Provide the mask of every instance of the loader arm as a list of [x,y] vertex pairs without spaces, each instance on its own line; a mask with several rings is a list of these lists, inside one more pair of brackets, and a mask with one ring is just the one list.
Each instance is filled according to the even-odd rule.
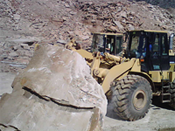
[[137,59],[131,59],[130,61],[122,63],[122,64],[117,65],[110,69],[110,70],[104,80],[102,84],[103,89],[106,94],[110,89],[110,85],[112,81],[113,82],[116,78],[119,79],[122,75],[122,78],[128,74],[130,70],[133,66],[136,60]]

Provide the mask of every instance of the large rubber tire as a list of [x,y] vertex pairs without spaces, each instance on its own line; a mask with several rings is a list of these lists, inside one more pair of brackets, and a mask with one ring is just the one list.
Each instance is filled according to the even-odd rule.
[[169,105],[175,110],[175,79],[174,82],[173,81],[172,85],[170,89],[171,97],[171,101]]
[[140,76],[136,75],[128,75],[122,79],[121,80],[116,82],[115,87],[114,85],[111,89],[112,93],[112,97],[111,101],[113,105],[113,111],[121,118],[125,120],[134,121],[143,118],[148,111],[149,108],[152,101],[152,91],[150,83],[144,78]]

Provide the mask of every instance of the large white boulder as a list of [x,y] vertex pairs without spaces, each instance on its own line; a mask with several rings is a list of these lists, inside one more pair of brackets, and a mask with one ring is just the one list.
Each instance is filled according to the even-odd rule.
[[83,58],[76,52],[65,49],[57,46],[47,45],[39,45],[36,50],[33,57],[30,62],[28,66],[20,73],[16,77],[13,82],[13,90],[12,94],[5,95],[1,98],[0,105],[0,129],[2,128],[9,129],[13,128],[15,129],[29,131],[29,130],[36,131],[42,130],[43,131],[47,130],[70,131],[80,131],[101,130],[103,123],[103,119],[106,113],[107,101],[104,93],[102,88],[93,78],[90,74],[90,69]]

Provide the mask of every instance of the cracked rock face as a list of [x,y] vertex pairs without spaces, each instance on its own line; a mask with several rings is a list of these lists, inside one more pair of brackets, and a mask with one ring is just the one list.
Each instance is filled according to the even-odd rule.
[[103,119],[106,113],[107,101],[105,95],[101,86],[94,80],[90,74],[90,68],[86,64],[85,60],[78,53],[59,47],[50,45],[44,46],[39,45],[36,50],[33,57],[30,62],[28,66],[20,73],[16,77],[12,85],[14,89],[13,90],[12,94],[7,94],[2,97],[0,103],[0,129],[25,130],[25,131],[30,130],[53,130],[68,131],[72,130],[79,131],[102,130]]

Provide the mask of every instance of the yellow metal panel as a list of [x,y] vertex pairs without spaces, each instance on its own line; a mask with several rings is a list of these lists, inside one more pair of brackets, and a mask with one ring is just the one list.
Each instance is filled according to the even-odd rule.
[[93,59],[93,57],[92,53],[89,52],[83,49],[78,49],[80,50],[74,50],[77,52],[84,58],[91,59]]
[[99,74],[97,76],[101,78],[103,78],[108,74],[109,70],[110,69],[99,68]]
[[119,36],[123,36],[123,33],[106,33],[96,32],[91,34],[96,34],[99,35],[97,34],[102,35],[110,35]]
[[162,71],[162,77],[160,78],[165,79],[169,79],[169,71]]
[[122,58],[119,56],[112,55],[108,53],[104,53],[105,57],[105,59],[112,61],[118,62],[122,62],[121,61]]
[[155,30],[143,30],[146,32],[150,32],[163,33],[168,33],[168,31]]
[[138,32],[142,31],[146,32],[150,32],[163,33],[168,33],[168,31],[155,30],[132,30],[128,32],[135,32],[133,31]]
[[160,71],[149,71],[149,73],[151,76],[153,82],[161,82],[161,78]]
[[128,71],[118,77],[117,80],[120,80],[126,76],[127,76],[130,71],[129,69]]
[[175,71],[175,63],[172,63],[171,62],[169,71]]
[[136,72],[140,72],[141,68],[140,61],[141,60],[137,59],[132,68],[131,71]]
[[100,64],[100,58],[96,57],[94,57],[93,62],[91,65],[91,75],[93,76],[97,74],[94,72],[98,71]]
[[111,69],[105,78],[102,85],[103,89],[105,93],[110,89],[110,83],[114,81],[113,80],[120,76],[121,75],[125,74],[123,73],[128,73],[127,71],[132,68],[133,64],[135,63],[135,59],[131,59],[129,62],[125,62],[115,66],[112,68]]
[[170,76],[171,78],[170,73],[170,71],[164,71],[158,70],[160,71],[149,71],[149,75],[150,74],[153,81],[154,82],[161,82],[162,79],[171,79]]
[[169,72],[170,81],[173,82],[175,79],[175,72]]
[[170,50],[169,51],[169,56],[174,56],[175,55],[172,49]]

